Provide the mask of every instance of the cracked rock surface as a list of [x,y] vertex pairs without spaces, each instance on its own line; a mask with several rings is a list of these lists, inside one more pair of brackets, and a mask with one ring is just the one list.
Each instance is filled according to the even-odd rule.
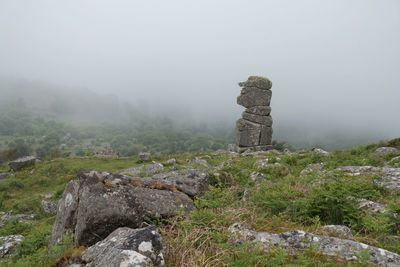
[[162,241],[161,236],[155,226],[152,226],[139,229],[133,229],[126,227],[119,228],[114,231],[107,237],[103,240],[88,248],[82,257],[85,266],[90,267],[129,266],[146,267],[154,266],[155,267],[160,267],[164,266],[164,260],[162,252]]
[[242,88],[240,96],[238,96],[237,101],[238,104],[245,107],[246,109],[242,114],[242,118],[237,121],[236,126],[236,143],[240,152],[250,148],[256,150],[265,150],[272,149],[271,142],[272,144],[272,125],[273,121],[270,115],[271,110],[270,105],[272,94],[271,88],[273,84],[267,78],[256,76],[250,76],[247,81],[239,83]]
[[[112,174],[104,172],[87,171],[79,173],[76,178],[69,182],[58,205],[58,210],[50,242],[50,246],[60,244],[62,235],[69,235],[73,234],[75,246],[90,246],[108,236],[111,232],[120,227],[140,228],[146,217],[152,219],[173,217],[177,210],[191,211],[194,207],[192,199],[186,194],[178,190],[163,187],[161,183],[157,183],[153,186],[147,187],[137,183],[132,177],[126,176],[119,174]],[[168,181],[173,178],[166,177],[165,180]]]
[[267,254],[272,247],[279,247],[283,249],[287,249],[292,252],[301,252],[310,247],[315,246],[320,253],[325,255],[334,256],[347,260],[359,260],[359,255],[365,251],[369,253],[369,263],[381,266],[400,266],[400,255],[381,248],[374,247],[363,243],[351,240],[321,235],[317,235],[299,230],[294,230],[278,234],[275,234],[263,232],[258,232],[239,223],[232,224],[228,229],[233,235],[233,239],[234,243],[239,243],[252,241],[264,247]]

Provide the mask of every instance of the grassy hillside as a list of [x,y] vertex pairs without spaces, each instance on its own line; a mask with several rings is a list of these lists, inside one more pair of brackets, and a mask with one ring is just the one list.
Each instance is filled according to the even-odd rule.
[[[301,229],[318,234],[322,225],[331,224],[348,225],[352,230],[355,240],[400,253],[400,239],[392,237],[399,234],[400,226],[400,218],[392,215],[400,211],[399,194],[385,190],[374,183],[372,176],[347,176],[334,170],[339,166],[361,165],[384,166],[394,155],[377,157],[373,153],[377,147],[388,145],[400,147],[400,140],[378,144],[361,146],[348,150],[332,151],[330,158],[311,152],[280,155],[266,154],[260,157],[248,156],[231,157],[226,154],[183,154],[163,156],[153,156],[151,159],[162,163],[171,158],[177,158],[177,169],[188,167],[203,168],[189,163],[188,159],[201,157],[214,167],[226,162],[226,166],[218,171],[210,171],[210,190],[201,198],[197,200],[195,210],[189,215],[178,214],[173,219],[148,222],[159,225],[163,236],[164,250],[167,266],[276,266],[290,264],[296,266],[369,266],[364,263],[349,263],[341,261],[334,257],[321,256],[312,248],[303,255],[289,255],[288,251],[277,249],[266,255],[260,250],[250,249],[248,245],[232,246],[227,229],[233,222],[242,222],[253,227],[258,231],[265,231],[275,233],[287,231],[291,229]],[[60,199],[66,184],[81,171],[91,169],[101,171],[116,172],[138,165],[137,156],[127,159],[71,158],[61,158],[42,162],[17,172],[13,177],[0,183],[0,211],[30,214],[35,214],[35,219],[31,222],[21,223],[16,220],[8,222],[0,230],[0,236],[15,234],[22,234],[25,238],[15,256],[2,264],[6,266],[52,266],[61,257],[73,254],[79,256],[83,249],[67,249],[72,245],[67,242],[49,255],[47,245],[56,215],[45,214],[41,206],[41,194],[54,193],[53,201]],[[389,212],[372,216],[358,209],[354,201],[348,197],[362,198],[389,205]],[[310,164],[324,162],[326,172],[333,171],[329,176],[333,183],[319,183],[321,177],[314,173],[299,177],[300,172]],[[256,167],[256,160],[269,159],[269,163],[281,162],[279,167],[262,170]],[[257,183],[249,177],[253,170],[262,173],[266,179]],[[398,166],[400,159],[388,163],[393,167]],[[8,171],[5,163],[0,171]],[[247,199],[243,200],[245,194]]]

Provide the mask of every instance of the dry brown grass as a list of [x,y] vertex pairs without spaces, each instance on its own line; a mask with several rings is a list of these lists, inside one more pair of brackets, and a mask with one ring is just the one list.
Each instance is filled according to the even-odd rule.
[[226,243],[229,235],[227,231],[228,226],[234,222],[241,222],[250,223],[255,217],[254,210],[243,208],[227,208],[225,209],[216,209],[215,213],[227,215],[224,219],[224,223],[219,222],[215,219],[209,223],[213,226],[200,226],[192,223],[188,217],[177,217],[171,220],[177,222],[160,228],[163,237],[164,249],[164,255],[166,260],[167,266],[180,266],[187,267],[200,266],[204,267],[219,266],[229,266],[225,258],[232,257],[232,250],[218,243]]

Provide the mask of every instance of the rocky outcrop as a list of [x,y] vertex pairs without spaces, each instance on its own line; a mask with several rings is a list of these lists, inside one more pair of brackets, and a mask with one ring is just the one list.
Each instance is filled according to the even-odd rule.
[[105,239],[88,248],[82,257],[85,267],[133,266],[144,267],[156,266],[160,267],[164,266],[164,260],[162,252],[162,241],[161,236],[158,232],[156,227],[152,226],[144,228],[138,229],[133,229],[125,227],[117,229],[113,232]]
[[336,169],[343,172],[349,176],[354,176],[365,175],[376,176],[379,178],[374,181],[378,185],[384,187],[389,190],[400,192],[400,168],[379,167],[367,166],[347,166]]
[[19,158],[15,160],[8,163],[9,166],[11,170],[15,171],[19,170],[24,167],[26,166],[33,165],[37,159],[37,158],[32,156],[29,156],[25,157]]
[[[73,233],[75,246],[89,246],[104,238],[117,228],[122,227],[139,228],[143,222],[145,217],[149,219],[167,218],[175,215],[177,210],[181,209],[187,212],[193,209],[193,200],[187,195],[194,196],[204,190],[205,184],[199,182],[208,179],[190,172],[186,176],[182,173],[169,173],[152,177],[151,181],[144,178],[137,179],[119,174],[112,174],[104,172],[87,171],[81,173],[68,184],[58,205],[58,211],[51,239],[50,245],[56,245],[60,243],[62,235],[69,235]],[[169,187],[165,185],[174,185]]]
[[397,149],[393,147],[379,147],[381,148],[377,148],[375,152],[375,155],[379,156],[383,156],[391,154],[395,154],[396,155],[400,154],[400,150]]
[[254,150],[265,150],[272,149],[272,118],[270,115],[271,109],[270,104],[272,93],[271,89],[272,83],[267,78],[256,76],[250,76],[247,81],[238,84],[242,87],[241,94],[237,99],[237,103],[245,107],[246,109],[242,114],[242,118],[237,121],[236,126],[236,143],[239,151],[243,151],[250,148]]
[[164,166],[160,163],[155,162],[152,164],[142,165],[140,166],[128,169],[122,172],[120,173],[122,174],[135,175],[144,174],[142,175],[154,174],[159,172],[163,170]]
[[277,247],[288,250],[291,252],[303,252],[306,248],[315,247],[319,253],[330,256],[335,256],[347,260],[359,260],[361,255],[367,251],[369,254],[369,263],[381,266],[400,266],[400,255],[386,250],[368,245],[363,243],[350,240],[327,236],[314,234],[298,230],[294,230],[278,234],[274,234],[263,232],[257,232],[253,229],[246,227],[239,223],[236,223],[229,227],[229,231],[233,234],[232,243],[254,242],[261,245],[265,248],[265,252],[268,253],[271,248]]
[[23,236],[19,235],[9,235],[11,236],[0,237],[0,259],[3,258],[11,256],[12,254],[18,246],[23,240],[24,239]]
[[209,178],[207,170],[187,169],[175,171],[157,174],[151,177],[147,178],[132,178],[133,183],[140,183],[140,186],[143,186],[151,188],[157,188],[158,185],[161,188],[168,188],[174,191],[179,191],[187,195],[192,198],[200,196],[208,189],[209,182]]

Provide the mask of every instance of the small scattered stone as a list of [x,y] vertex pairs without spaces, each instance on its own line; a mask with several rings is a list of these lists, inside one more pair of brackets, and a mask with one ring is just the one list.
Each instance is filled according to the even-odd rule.
[[0,237],[0,258],[10,257],[15,250],[23,240],[25,238],[21,235],[9,235],[11,236]]
[[43,208],[46,213],[57,213],[57,204],[53,202],[45,200],[43,200],[42,199],[41,204]]
[[257,172],[252,172],[250,175],[251,179],[255,182],[261,182],[265,180],[264,175],[264,174]]
[[40,194],[40,196],[44,199],[50,199],[54,197],[54,194],[53,193],[50,193],[46,194]]
[[243,193],[242,201],[243,199],[243,201],[247,201],[251,195],[252,191],[253,190],[247,189],[245,189]]
[[346,226],[340,225],[326,225],[321,228],[322,231],[332,234],[340,238],[344,238],[348,239],[353,237],[353,236],[350,229]]
[[224,168],[224,167],[228,167],[229,166],[233,163],[233,159],[231,158],[228,160],[223,162],[218,166],[214,169],[219,170],[220,170]]
[[359,204],[358,209],[363,210],[372,215],[374,214],[381,213],[385,213],[387,209],[385,205],[375,202],[365,199],[360,199],[358,200]]
[[256,168],[261,169],[275,168],[283,166],[282,165],[282,164],[276,161],[280,161],[280,158],[279,160],[275,159],[274,160],[270,159],[266,158],[268,159],[261,159],[256,161],[255,166]]
[[172,158],[166,161],[166,165],[175,165],[176,163],[176,159],[174,158]]
[[326,165],[325,163],[321,162],[322,163],[311,164],[306,167],[306,168],[301,171],[299,176],[302,177],[303,177],[316,171],[321,171]]
[[237,152],[238,148],[236,144],[228,144],[227,147],[227,151],[230,152]]
[[140,152],[138,155],[139,160],[142,161],[149,161],[150,159],[151,154],[147,152]]
[[322,155],[323,156],[329,157],[330,155],[330,153],[320,148],[314,148],[311,150],[313,153],[317,153]]
[[198,158],[197,156],[195,159],[193,159],[189,160],[190,165],[191,164],[194,164],[202,166],[207,167],[207,168],[211,166],[207,163],[207,161],[206,160]]

